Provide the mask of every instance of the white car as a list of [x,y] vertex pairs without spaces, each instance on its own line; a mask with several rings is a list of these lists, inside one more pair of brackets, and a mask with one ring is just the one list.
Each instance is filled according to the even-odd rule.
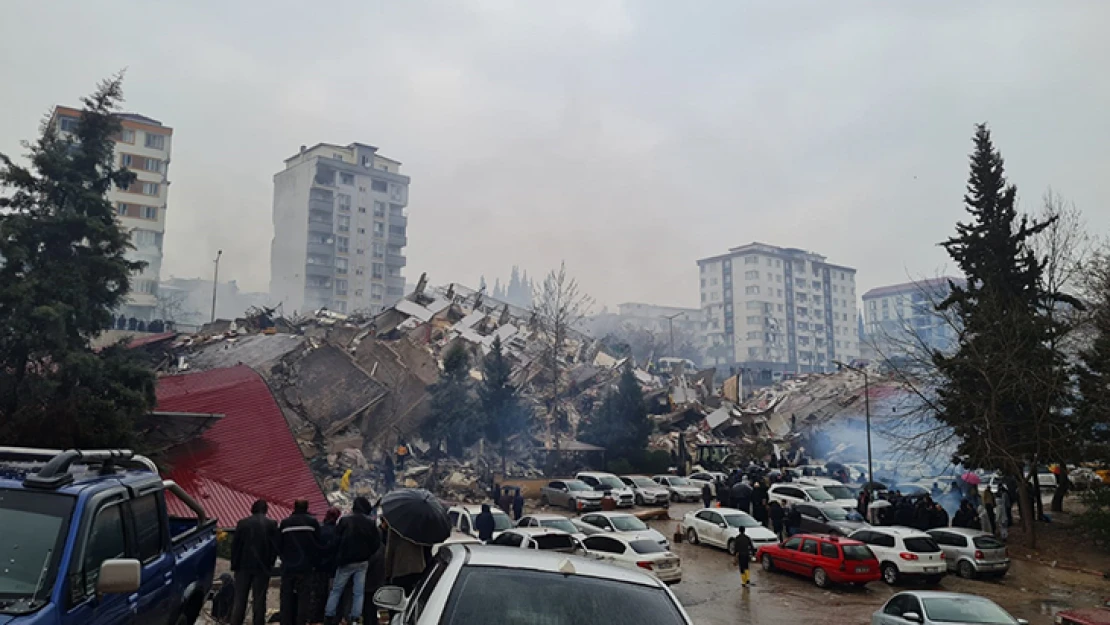
[[[821,486],[803,484],[800,481],[796,483],[780,483],[772,485],[768,491],[769,501],[777,501],[784,507],[800,503],[832,504],[837,500]],[[854,499],[851,504],[855,505]]]
[[[669,549],[670,545],[666,537],[657,531],[649,527],[641,520],[632,514],[621,512],[594,512],[582,515],[577,526],[584,528],[593,528],[602,533],[622,536],[631,540],[636,539],[648,539],[656,542],[665,549]],[[587,529],[586,533],[589,538],[590,533]]]
[[[877,611],[871,617],[870,625],[902,625],[910,623],[925,625],[952,625],[958,623],[970,623],[1008,625],[1028,625],[1027,620],[1015,618],[995,603],[983,597],[967,594],[931,591],[909,591],[894,595]],[[1056,622],[1061,622],[1058,615]]]
[[756,548],[780,542],[778,537],[773,532],[762,525],[749,514],[729,508],[706,508],[688,513],[684,517],[680,527],[689,543],[695,545],[702,543],[726,549],[732,555],[736,555],[736,538],[739,534],[739,529],[744,528],[746,534]]
[[581,544],[574,536],[566,532],[556,529],[540,527],[530,527],[522,528],[518,527],[502,531],[499,536],[488,543],[489,545],[549,551],[555,551],[573,554],[581,552]]
[[669,503],[670,499],[670,491],[665,487],[645,476],[637,475],[627,475],[625,476],[619,476],[622,482],[632,489],[635,499],[636,505],[665,505]]
[[633,507],[635,503],[635,496],[632,490],[614,474],[599,472],[579,472],[575,478],[591,486],[597,491],[610,494],[618,507]]
[[944,553],[938,543],[928,534],[912,528],[897,526],[885,526],[860,529],[852,533],[849,538],[863,542],[869,546],[879,561],[883,580],[890,586],[905,578],[924,578],[929,584],[934,584],[947,574],[947,564]]
[[700,501],[702,494],[701,485],[695,485],[687,479],[683,477],[670,475],[656,475],[651,478],[659,484],[667,488],[671,496],[671,501]]
[[568,518],[557,514],[543,514],[538,513],[524,516],[517,523],[517,527],[522,528],[534,528],[539,527],[557,529],[571,534],[580,539],[584,538],[585,534]]
[[586,538],[583,542],[587,557],[599,559],[621,567],[650,573],[665,583],[672,584],[680,582],[682,577],[681,559],[666,548],[651,540],[618,534],[598,534]]
[[858,504],[858,502],[850,488],[837,480],[828,478],[812,477],[804,477],[795,481],[796,485],[804,487],[812,486],[819,487],[825,491],[829,496],[834,499],[830,502],[824,502],[849,510],[855,510]]
[[687,480],[699,488],[702,488],[704,484],[709,484],[711,490],[715,498],[716,495],[716,482],[718,479],[722,482],[727,482],[728,476],[724,473],[708,471],[697,472],[687,476]]
[[[475,519],[481,512],[481,505],[466,505],[449,507],[448,514],[454,530],[475,537],[479,536],[474,524]],[[490,506],[494,521],[494,529],[493,538],[497,537],[501,532],[514,527],[511,518],[500,509]]]
[[432,556],[436,555],[440,548],[456,544],[475,544],[479,545],[483,543],[475,537],[469,534],[465,534],[455,530],[453,530],[448,538],[442,542],[433,546],[431,550]]

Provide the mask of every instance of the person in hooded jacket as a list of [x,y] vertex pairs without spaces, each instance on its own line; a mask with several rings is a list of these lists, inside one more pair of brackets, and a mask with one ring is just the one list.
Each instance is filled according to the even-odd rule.
[[718,477],[715,484],[715,489],[720,506],[724,508],[729,508],[731,503],[730,490],[729,486],[727,485],[725,481]]
[[742,482],[736,482],[732,487],[730,497],[733,508],[749,514],[751,510],[751,488]]
[[474,526],[478,533],[479,540],[486,542],[492,540],[495,527],[495,522],[489,504],[482,504],[481,512],[475,517]]
[[280,594],[280,621],[282,625],[306,625],[310,616],[312,587],[313,579],[319,556],[319,543],[318,539],[319,523],[308,511],[308,503],[305,499],[294,502],[294,511],[290,516],[282,520],[279,526],[280,538],[279,542],[282,567]]
[[264,625],[266,618],[266,595],[271,572],[277,558],[279,537],[277,523],[267,517],[268,505],[265,500],[256,500],[251,506],[251,515],[239,521],[232,539],[230,567],[234,574],[235,596],[231,619],[232,625],[243,625],[248,597],[253,597],[253,625]]
[[312,623],[322,623],[325,619],[325,606],[331,583],[337,569],[338,547],[337,523],[342,513],[336,506],[328,509],[318,532],[319,552],[313,584],[310,617]]
[[756,481],[753,489],[752,500],[752,516],[762,525],[766,525],[768,512],[767,508],[769,497],[768,490],[762,481]]
[[969,500],[965,498],[961,500],[960,506],[952,520],[952,527],[971,528],[976,527],[978,523],[978,518],[976,513]]
[[325,623],[335,623],[337,610],[344,590],[348,583],[354,583],[353,600],[348,624],[362,623],[365,584],[369,560],[380,547],[381,541],[377,525],[370,517],[373,508],[365,497],[360,496],[355,499],[351,514],[344,517],[338,522],[336,532],[339,541],[336,576],[325,607]]
[[769,516],[772,529],[780,541],[785,539],[785,511],[779,502],[772,500],[769,504]]

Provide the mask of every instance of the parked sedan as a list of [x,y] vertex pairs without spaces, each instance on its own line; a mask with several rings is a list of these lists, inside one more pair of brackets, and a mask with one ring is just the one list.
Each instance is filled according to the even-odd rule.
[[807,533],[838,535],[846,537],[854,531],[869,526],[856,512],[849,512],[835,504],[808,504],[798,503],[793,506],[801,516],[800,530]]
[[716,498],[716,483],[718,480],[722,482],[727,481],[728,476],[720,472],[705,471],[694,473],[687,476],[687,480],[700,489],[707,483]]
[[537,513],[522,517],[517,523],[517,527],[523,528],[538,527],[557,529],[571,534],[580,539],[585,537],[575,525],[567,518],[561,515],[555,514],[543,514]]
[[702,543],[726,549],[731,555],[736,555],[736,545],[735,540],[739,533],[739,528],[744,528],[746,534],[756,548],[766,545],[778,543],[778,538],[773,532],[762,525],[750,515],[737,510],[726,508],[707,508],[687,513],[684,517],[680,527],[689,543],[695,545]]
[[992,601],[983,597],[968,594],[928,591],[910,591],[897,594],[890,598],[883,607],[872,615],[871,625],[902,625],[913,623],[924,625],[950,625],[962,623],[1000,625],[1028,625],[1027,621],[1015,618]]
[[832,503],[836,500],[822,487],[810,485],[789,483],[773,484],[768,491],[768,496],[771,501],[778,501],[783,507],[800,503]]
[[[478,533],[475,523],[475,519],[481,511],[481,506],[475,505],[452,506],[448,511],[449,518],[455,531],[477,537]],[[512,519],[501,510],[491,506],[491,511],[495,524],[493,537],[496,537],[499,533],[512,527]]]
[[489,542],[490,545],[568,553],[580,553],[581,546],[577,539],[569,533],[555,529],[539,527],[518,528],[503,531],[496,539]]
[[671,496],[671,501],[697,501],[701,499],[702,493],[701,486],[696,486],[684,477],[669,475],[655,475],[652,479],[659,484],[667,488]]
[[810,577],[818,587],[824,588],[833,583],[863,585],[881,578],[879,561],[870,549],[859,541],[828,536],[801,534],[791,537],[785,543],[763,546],[757,552],[756,557],[766,572],[780,570]]
[[587,557],[603,560],[620,567],[648,572],[667,584],[680,583],[682,576],[681,561],[679,557],[652,540],[631,537],[614,534],[587,536],[583,543]]
[[601,502],[604,494],[594,489],[580,480],[556,480],[541,488],[540,504],[544,506],[553,505],[564,507],[570,510],[578,512],[588,510],[596,510],[601,508]]
[[948,570],[958,573],[961,577],[970,578],[980,575],[988,575],[1005,576],[1010,566],[1010,562],[1005,545],[989,533],[973,529],[953,527],[946,527],[926,531],[940,546],[945,555]]
[[645,476],[635,475],[620,476],[622,482],[632,489],[636,505],[665,505],[669,503],[670,499],[670,491],[665,487]]
[[[653,540],[666,549],[670,547],[669,541],[659,532],[650,528],[641,520],[632,514],[620,512],[595,512],[581,516],[579,527],[598,529],[602,532],[621,535],[630,539],[640,538]],[[589,531],[585,531],[588,537],[590,535]]]

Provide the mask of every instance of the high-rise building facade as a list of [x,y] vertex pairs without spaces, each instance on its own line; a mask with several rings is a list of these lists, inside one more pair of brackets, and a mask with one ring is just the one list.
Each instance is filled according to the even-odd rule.
[[769,382],[785,373],[829,371],[836,367],[835,361],[849,362],[860,356],[855,288],[855,269],[826,262],[825,256],[799,249],[752,243],[731,249],[728,253],[699,260],[701,310],[705,321],[706,364],[744,369],[757,382]]
[[863,294],[864,328],[868,344],[875,349],[877,358],[888,359],[907,356],[920,350],[938,350],[944,352],[951,350],[955,345],[957,337],[957,328],[952,321],[937,311],[935,306],[946,298],[950,292],[950,283],[963,284],[963,280],[956,278],[938,278],[874,288]]
[[[146,262],[146,266],[140,273],[131,277],[131,291],[119,314],[147,322],[157,317],[157,297],[163,251],[169,181],[168,174],[171,153],[173,129],[163,125],[158,121],[138,114],[122,113],[117,115],[123,128],[115,140],[115,159],[117,167],[125,167],[136,174],[136,180],[127,188],[114,187],[108,191],[107,197],[113,204],[122,227],[130,232],[133,249],[127,253],[128,259]],[[82,115],[79,109],[59,105],[55,107],[50,123],[61,133],[73,133]]]
[[407,244],[407,206],[409,178],[399,173],[401,163],[378,154],[376,147],[354,142],[346,146],[321,143],[310,148],[302,146],[299,153],[285,160],[285,169],[274,176],[273,224],[274,234],[271,249],[270,295],[288,312],[305,312],[322,308],[344,313],[359,311],[377,312],[404,296],[405,280],[402,272],[407,260],[402,252]]

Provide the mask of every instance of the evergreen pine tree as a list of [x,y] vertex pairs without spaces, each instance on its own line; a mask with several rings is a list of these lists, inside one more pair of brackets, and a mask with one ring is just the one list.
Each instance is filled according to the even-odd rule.
[[519,306],[519,300],[522,287],[518,268],[515,264],[512,268],[510,280],[507,288],[506,297],[507,302],[515,306]]
[[481,291],[485,290],[487,286],[486,281],[484,277],[484,275],[482,275],[481,277],[480,275],[479,287],[479,291]]
[[1110,458],[1110,430],[1107,425],[1107,417],[1110,413],[1110,257],[1103,257],[1093,265],[1090,330],[1093,336],[1089,344],[1080,351],[1076,375],[1078,382],[1078,399],[1075,411],[1079,428],[1078,440],[1082,441],[1079,456],[1091,459]]
[[511,383],[511,363],[505,357],[500,337],[496,337],[483,363],[483,381],[479,388],[479,396],[486,423],[486,436],[492,443],[500,445],[502,461],[502,474],[505,474],[508,437],[527,428],[529,417],[527,411],[520,401],[518,391]]
[[89,344],[100,332],[115,325],[114,312],[124,303],[132,275],[145,265],[124,256],[131,247],[129,236],[120,226],[106,194],[112,186],[125,187],[135,179],[134,173],[115,167],[113,136],[122,128],[114,113],[122,99],[121,77],[102,83],[96,93],[82,101],[85,106],[72,138],[61,135],[52,124],[43,124],[41,138],[28,144],[30,168],[18,166],[7,155],[0,155],[0,185],[9,193],[0,200],[0,340],[0,438],[5,444],[63,448],[133,446],[135,422],[154,405],[154,375],[135,361],[129,351],[117,344],[95,353]]
[[422,437],[436,449],[441,449],[445,445],[448,453],[455,456],[461,456],[464,448],[475,443],[481,435],[480,416],[474,400],[470,378],[470,357],[463,345],[457,344],[448,349],[444,356],[442,378],[430,387],[430,412],[420,429]]
[[504,292],[500,283],[499,278],[495,279],[495,283],[493,292],[492,297],[500,301],[504,301]]
[[644,454],[653,426],[649,418],[643,396],[643,392],[630,364],[626,364],[622,370],[617,389],[609,393],[596,411],[586,422],[579,435],[582,440],[606,448],[606,456],[610,462],[620,459],[624,459],[634,463]]
[[[959,439],[956,459],[967,467],[1000,470],[1011,477],[1022,475],[1025,464],[1047,457],[1058,433],[1054,423],[1066,398],[1066,373],[1061,356],[1048,346],[1054,329],[1042,306],[1051,299],[1043,292],[1041,277],[1043,266],[1030,247],[1030,238],[1048,226],[1049,222],[1032,222],[1015,211],[1016,188],[1006,182],[1002,157],[994,148],[986,125],[977,128],[965,203],[972,220],[957,224],[957,234],[942,244],[966,276],[966,285],[951,284],[951,295],[938,306],[941,310],[952,309],[961,327],[957,351],[949,357],[937,352],[933,357],[941,382],[937,390],[937,416]],[[1020,489],[1020,503],[1028,537],[1033,537],[1031,502],[1025,489]]]

